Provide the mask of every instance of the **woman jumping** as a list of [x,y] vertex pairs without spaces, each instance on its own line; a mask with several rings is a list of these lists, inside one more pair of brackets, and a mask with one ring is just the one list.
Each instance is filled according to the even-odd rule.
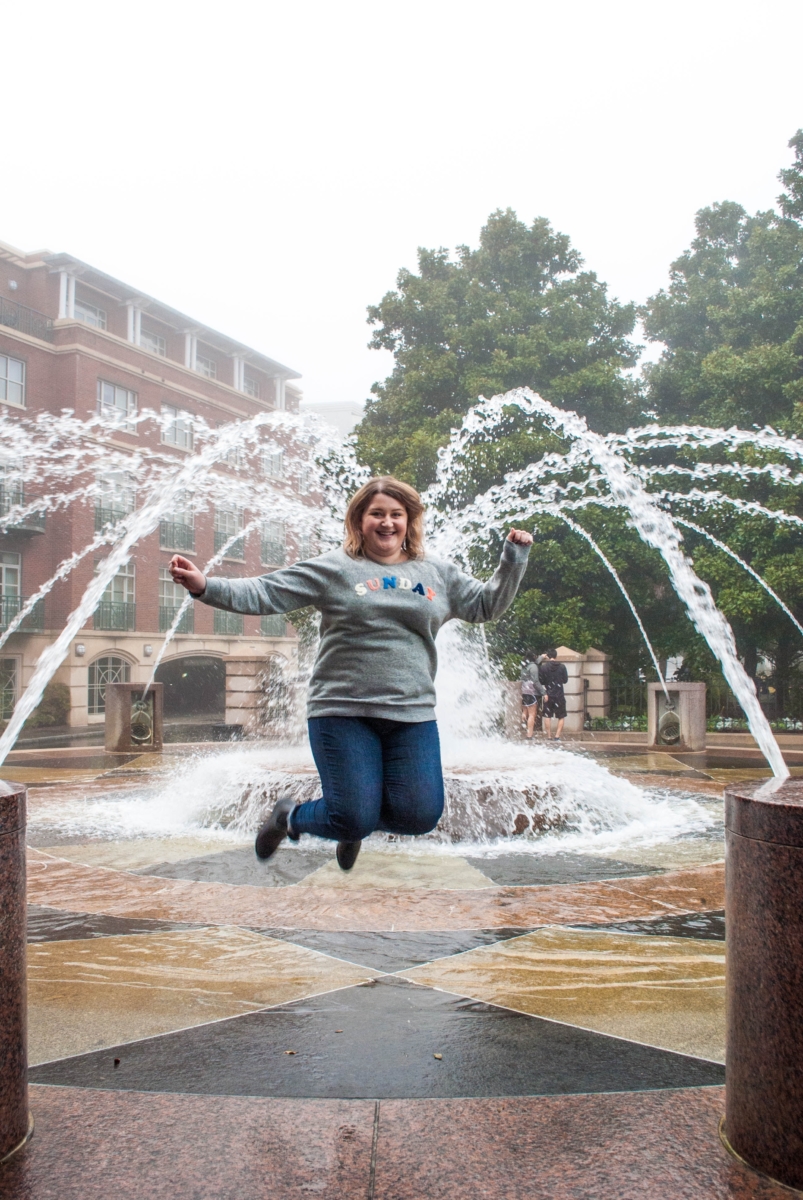
[[423,553],[423,504],[411,486],[387,476],[370,480],[353,497],[346,512],[344,547],[253,579],[207,578],[193,563],[178,554],[170,561],[171,576],[197,599],[216,608],[247,614],[283,614],[311,604],[321,612],[320,644],[310,683],[307,709],[310,744],[322,785],[322,798],[300,804],[282,797],[257,834],[255,848],[258,858],[268,860],[287,836],[296,842],[303,833],[337,841],[337,862],[344,871],[353,868],[362,840],[376,830],[402,835],[422,835],[434,829],[443,812],[444,792],[438,733],[435,718],[436,633],[452,617],[477,624],[500,616],[512,603],[526,566],[532,534],[511,529],[494,577],[485,584],[464,573],[452,562]]

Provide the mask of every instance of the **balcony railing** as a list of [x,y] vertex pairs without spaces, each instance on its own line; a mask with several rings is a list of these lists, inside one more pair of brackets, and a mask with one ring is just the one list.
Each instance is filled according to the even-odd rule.
[[[25,517],[5,526],[5,532],[40,533],[45,532],[45,512],[30,513]],[[8,486],[0,483],[0,518],[5,517],[14,506],[24,505],[24,492],[21,485]]]
[[94,613],[94,630],[108,630],[133,631],[136,627],[136,607],[135,603],[108,601],[101,601]]
[[261,560],[264,565],[280,566],[284,565],[286,561],[286,543],[281,541],[269,540],[263,540],[261,544]]
[[[165,632],[170,629],[181,606],[159,606],[159,632]],[[192,606],[185,610],[178,625],[176,633],[194,633],[194,610]]]
[[263,636],[272,637],[280,637],[282,638],[286,636],[286,622],[284,616],[271,614],[261,616],[261,632]]
[[[28,597],[12,596],[0,596],[0,631],[5,631],[27,602]],[[40,632],[44,630],[44,601],[40,599],[36,603],[30,613],[24,618],[19,627],[20,632]]]
[[160,521],[160,548],[178,551],[195,552],[195,546],[194,527],[185,523],[168,521]]
[[[228,548],[225,553],[225,558],[243,560],[245,556],[244,545],[244,538],[240,537],[233,542]],[[214,550],[216,554],[220,552],[224,546],[232,536],[232,532],[214,530]]]
[[23,305],[5,299],[0,297],[0,325],[13,329],[20,333],[49,341],[53,341],[53,321],[45,315]]
[[132,511],[121,506],[105,506],[97,505],[95,508],[95,531],[99,532],[106,526],[110,524],[114,524],[123,519]]
[[231,636],[242,636],[243,632],[243,614],[228,612],[223,610],[214,609],[214,633],[218,635]]

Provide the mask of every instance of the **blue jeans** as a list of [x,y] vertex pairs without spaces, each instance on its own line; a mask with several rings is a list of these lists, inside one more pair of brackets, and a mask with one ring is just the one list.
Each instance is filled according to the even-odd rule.
[[311,749],[321,780],[323,797],[300,805],[292,812],[292,836],[304,833],[339,841],[360,841],[376,830],[405,835],[421,835],[435,828],[444,808],[444,792],[437,722],[408,723],[385,719],[331,716],[312,718],[308,721]]

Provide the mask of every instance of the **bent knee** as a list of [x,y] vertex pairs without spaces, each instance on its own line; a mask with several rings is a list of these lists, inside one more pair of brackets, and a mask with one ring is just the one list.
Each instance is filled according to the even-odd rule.
[[409,828],[409,832],[414,836],[421,836],[434,830],[437,826],[443,813],[444,804],[442,798],[440,801],[411,815],[406,822]]
[[376,830],[376,824],[356,817],[337,817],[333,816],[330,821],[339,840],[353,842],[361,841],[369,837]]

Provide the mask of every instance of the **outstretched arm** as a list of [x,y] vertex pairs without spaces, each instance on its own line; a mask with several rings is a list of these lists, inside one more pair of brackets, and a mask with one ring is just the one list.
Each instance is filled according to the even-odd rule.
[[186,588],[195,598],[213,607],[229,611],[255,615],[284,613],[309,605],[317,605],[324,594],[325,582],[318,560],[309,560],[259,577],[230,579],[215,576],[208,579],[190,560],[176,554],[170,562],[170,571],[174,580]]
[[453,567],[449,591],[451,615],[468,622],[481,623],[498,617],[508,608],[514,599],[525,570],[533,535],[526,531],[512,529],[506,540],[499,565],[492,578],[484,583]]

